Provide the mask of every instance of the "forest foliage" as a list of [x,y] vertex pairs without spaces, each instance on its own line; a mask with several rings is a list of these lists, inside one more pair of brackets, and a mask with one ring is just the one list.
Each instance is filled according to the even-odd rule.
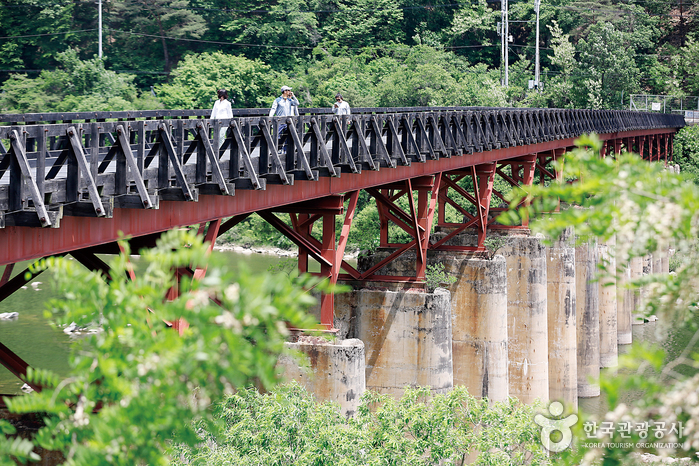
[[541,92],[527,88],[534,75],[534,2],[510,2],[510,87],[501,87],[500,39],[497,30],[501,4],[484,0],[418,2],[414,0],[287,0],[276,1],[178,0],[111,0],[103,2],[103,59],[97,59],[97,4],[91,0],[8,0],[0,6],[0,22],[5,32],[0,39],[0,112],[13,112],[161,108],[210,108],[217,88],[226,87],[234,99],[234,107],[268,107],[282,83],[293,86],[304,107],[329,106],[335,93],[341,91],[352,106],[413,106],[420,105],[525,106],[579,108],[627,108],[629,94],[699,95],[699,78],[696,72],[699,44],[696,0],[632,0],[624,3],[613,0],[554,0],[541,2]]

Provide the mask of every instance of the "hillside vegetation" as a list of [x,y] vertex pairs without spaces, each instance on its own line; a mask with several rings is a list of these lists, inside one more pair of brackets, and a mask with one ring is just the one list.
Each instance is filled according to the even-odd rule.
[[98,7],[93,0],[6,0],[0,7],[0,21],[4,31],[0,40],[0,112],[24,112],[211,107],[217,88],[229,88],[235,107],[268,107],[283,83],[293,86],[304,107],[330,106],[337,91],[353,106],[479,105],[587,108],[627,108],[630,93],[699,95],[696,0],[547,0],[541,4],[541,92],[528,89],[528,81],[534,79],[535,2],[510,2],[510,87],[501,87],[500,38],[497,31],[500,20],[500,2],[452,0],[274,0],[109,0],[103,2],[103,59],[98,59]]

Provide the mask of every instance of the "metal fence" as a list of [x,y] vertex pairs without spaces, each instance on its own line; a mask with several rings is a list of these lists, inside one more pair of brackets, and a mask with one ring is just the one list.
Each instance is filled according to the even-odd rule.
[[699,111],[699,96],[690,96],[680,97],[664,95],[631,94],[629,102],[629,110],[638,111],[642,111],[666,113],[683,113],[687,110],[691,110]]

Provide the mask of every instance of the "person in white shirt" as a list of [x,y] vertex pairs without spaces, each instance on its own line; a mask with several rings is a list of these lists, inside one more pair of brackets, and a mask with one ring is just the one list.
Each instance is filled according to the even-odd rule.
[[[218,98],[213,107],[210,119],[214,120],[217,119],[229,119],[233,117],[231,103],[228,99],[228,92],[224,89],[219,89],[217,93]],[[219,147],[223,144],[226,135],[227,127],[225,126],[220,128],[219,137]]]
[[[285,85],[281,87],[282,95],[274,100],[269,113],[269,117],[278,116],[276,117],[298,116],[298,111],[299,101],[294,95],[291,87]],[[280,138],[282,133],[287,127],[287,125],[285,121],[278,124],[277,131],[277,138]],[[282,148],[282,152],[286,153],[286,142]]]
[[345,101],[340,93],[337,93],[335,97],[336,101],[332,108],[333,113],[337,115],[351,115],[351,110],[349,104]]

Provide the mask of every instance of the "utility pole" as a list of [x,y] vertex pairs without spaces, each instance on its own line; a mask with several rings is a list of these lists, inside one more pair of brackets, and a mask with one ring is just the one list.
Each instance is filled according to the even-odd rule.
[[101,59],[103,55],[102,46],[102,0],[98,0],[98,53],[98,57]]
[[540,93],[540,60],[539,37],[539,20],[540,4],[540,0],[535,0],[536,24],[536,33],[535,56],[535,86]]
[[508,46],[509,36],[508,13],[508,0],[501,0],[501,25],[502,23],[501,32],[501,64],[504,64],[504,78],[502,82],[502,86],[508,87],[509,83],[509,76],[508,69],[509,61]]

